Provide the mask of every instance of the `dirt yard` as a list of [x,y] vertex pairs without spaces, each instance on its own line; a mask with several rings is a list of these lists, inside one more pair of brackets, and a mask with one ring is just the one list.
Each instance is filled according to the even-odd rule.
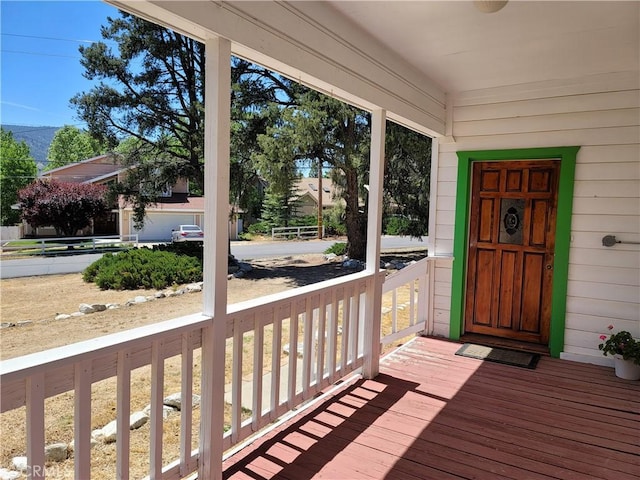
[[[125,307],[127,301],[139,295],[150,296],[156,292],[151,290],[103,291],[93,284],[85,283],[79,273],[74,274],[29,277],[0,280],[0,302],[1,322],[19,325],[0,330],[0,355],[2,359],[11,358],[161,321],[167,320],[202,311],[202,293],[190,293]],[[228,303],[235,303],[340,276],[353,272],[342,268],[340,262],[327,262],[322,255],[306,255],[301,256],[251,261],[254,270],[242,278],[234,278],[228,281]],[[81,303],[119,303],[120,308],[59,321],[54,320],[57,314],[77,312]]]

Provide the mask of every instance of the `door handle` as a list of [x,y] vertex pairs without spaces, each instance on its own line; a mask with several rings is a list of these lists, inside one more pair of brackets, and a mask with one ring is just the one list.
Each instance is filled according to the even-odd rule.
[[546,267],[547,270],[551,270],[553,268],[552,265],[553,264],[547,264]]

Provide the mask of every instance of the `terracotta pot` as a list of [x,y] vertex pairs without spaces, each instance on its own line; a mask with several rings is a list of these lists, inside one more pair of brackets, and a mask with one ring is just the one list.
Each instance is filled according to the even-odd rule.
[[635,364],[631,359],[626,360],[620,355],[616,354],[614,357],[615,373],[617,377],[628,380],[640,380],[640,365]]

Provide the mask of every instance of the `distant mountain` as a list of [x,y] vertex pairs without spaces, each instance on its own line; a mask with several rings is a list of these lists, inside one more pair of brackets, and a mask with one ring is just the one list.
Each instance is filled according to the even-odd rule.
[[1,127],[13,133],[13,138],[18,141],[24,141],[29,147],[31,156],[34,158],[39,167],[39,171],[47,162],[47,155],[49,147],[55,134],[61,127],[47,126],[23,126],[6,124]]

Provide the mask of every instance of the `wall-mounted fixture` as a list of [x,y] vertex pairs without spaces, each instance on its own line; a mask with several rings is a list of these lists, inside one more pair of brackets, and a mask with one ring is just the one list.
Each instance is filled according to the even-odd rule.
[[607,235],[602,238],[602,245],[608,247],[614,246],[616,244],[640,244],[640,242],[629,241],[625,241],[617,240],[615,236],[613,235]]
[[474,0],[474,4],[476,8],[480,11],[484,13],[493,13],[498,11],[504,7],[508,2],[508,0]]

